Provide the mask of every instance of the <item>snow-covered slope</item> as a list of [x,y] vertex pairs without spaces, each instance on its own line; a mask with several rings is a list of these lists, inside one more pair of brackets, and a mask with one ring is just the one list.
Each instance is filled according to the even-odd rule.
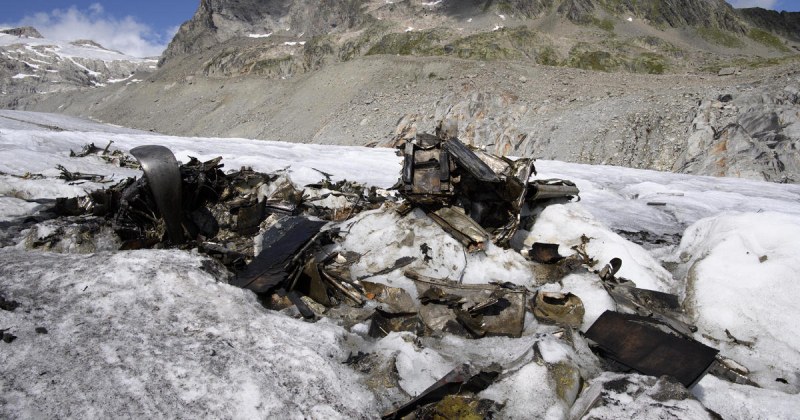
[[[567,367],[590,385],[586,392],[622,378],[631,384],[603,397],[628,403],[595,408],[589,414],[599,418],[618,418],[634,412],[652,418],[707,416],[703,408],[688,395],[665,397],[653,380],[636,375],[610,376],[579,335],[563,334],[528,317],[522,338],[415,337],[413,333],[392,333],[382,339],[369,338],[365,321],[348,328],[333,316],[314,323],[298,322],[287,314],[263,309],[252,293],[224,284],[226,277],[208,268],[207,258],[193,252],[155,250],[98,252],[86,256],[28,251],[22,243],[10,242],[0,251],[0,294],[21,304],[14,312],[0,310],[0,327],[19,337],[11,343],[0,343],[0,364],[5,368],[0,386],[0,417],[214,416],[219,417],[376,418],[394,403],[423,390],[449,370],[465,361],[483,367],[494,361],[507,368],[499,380],[480,395],[504,404],[499,418],[568,418],[575,397],[566,398],[553,366]],[[638,286],[679,294],[699,331],[694,336],[750,369],[756,386],[733,384],[709,375],[691,391],[699,403],[727,418],[792,418],[800,409],[800,332],[797,328],[800,256],[800,186],[537,160],[538,178],[562,177],[578,183],[582,201],[539,208],[532,229],[515,237],[515,243],[557,242],[563,255],[585,235],[591,238],[585,250],[601,265],[616,256],[623,259],[620,275],[635,281]],[[142,144],[161,144],[173,150],[178,159],[222,157],[227,169],[248,166],[263,172],[286,168],[298,186],[321,179],[318,171],[386,188],[399,176],[400,160],[393,150],[296,144],[244,139],[180,138],[141,132],[54,115],[0,111],[0,228],[6,230],[41,207],[37,199],[79,195],[104,185],[89,182],[72,186],[57,178],[57,163],[72,171],[103,174],[115,179],[140,175],[139,171],[114,167],[95,157],[69,158],[69,152],[91,142],[125,151]],[[454,240],[411,212],[407,217],[377,210],[360,214],[347,225],[348,235],[339,248],[365,254],[352,272],[359,276],[401,256],[417,251],[422,240],[435,252],[432,265],[412,268],[461,272],[465,283],[509,281],[534,289],[571,292],[581,297],[586,308],[583,331],[605,310],[615,305],[591,272],[571,274],[557,283],[545,283],[518,252],[490,246],[485,253],[466,255]],[[360,351],[389,362],[398,376],[395,388],[378,387],[367,373],[342,365],[348,354]],[[372,279],[404,288],[402,275],[390,273]],[[414,246],[404,246],[398,237],[410,234]],[[36,333],[35,327],[46,327],[48,334]]]
[[149,71],[156,68],[157,60],[129,56],[117,51],[109,50],[90,40],[79,40],[70,42],[20,35],[0,33],[0,92],[0,106],[14,106],[14,101],[19,97],[37,93],[43,94],[85,87],[95,87],[118,83],[136,83],[134,75],[139,70]]

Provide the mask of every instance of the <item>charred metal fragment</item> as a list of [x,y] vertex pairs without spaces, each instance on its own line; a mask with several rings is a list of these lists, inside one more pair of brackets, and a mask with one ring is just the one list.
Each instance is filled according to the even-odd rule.
[[476,394],[489,387],[500,374],[499,368],[490,368],[484,371],[479,371],[467,364],[463,364],[450,372],[421,393],[421,394],[405,404],[390,412],[383,415],[381,418],[385,420],[402,418],[413,412],[418,408],[428,404],[437,402],[449,395],[464,394],[469,393]]
[[359,351],[355,354],[351,352],[349,353],[347,358],[342,364],[348,365],[348,366],[357,364],[367,357],[370,354]]
[[327,284],[323,280],[318,265],[313,259],[309,259],[304,266],[302,274],[294,285],[291,290],[299,292],[312,299],[318,303],[328,307],[333,306],[329,291]]
[[[95,154],[104,150],[95,146],[94,143],[88,143],[83,146],[80,152],[77,153],[70,149],[70,157],[85,157],[91,154]],[[109,143],[109,147],[110,145],[112,143]],[[108,145],[106,149],[107,151]]]
[[[404,165],[402,175],[403,185],[401,191],[406,195],[415,197],[416,202],[432,204],[448,200],[453,194],[449,177],[450,167],[450,159],[448,153],[444,152],[441,146],[441,140],[434,136],[427,134],[418,134],[414,140],[405,144]],[[448,175],[443,174],[443,169]]]
[[362,285],[367,298],[374,300],[382,304],[381,308],[384,312],[395,313],[411,313],[416,312],[416,304],[411,296],[404,289],[400,288],[386,286],[382,284],[363,281]]
[[731,359],[718,354],[715,361],[708,373],[728,381],[739,384],[760,387],[756,382],[752,381],[749,377],[750,372],[746,367]]
[[98,174],[89,174],[77,172],[72,172],[68,170],[63,166],[59,164],[55,166],[60,172],[59,178],[63,179],[66,181],[82,181],[101,182],[105,180],[105,176]]
[[633,281],[620,277],[614,277],[623,264],[620,258],[614,258],[598,273],[607,292],[617,304],[635,312],[640,315],[652,318],[668,326],[675,332],[688,338],[698,329],[694,326],[689,324],[681,319],[681,308],[678,296],[658,291],[637,288]]
[[694,340],[667,333],[658,328],[658,321],[643,316],[605,311],[584,335],[597,344],[596,352],[626,367],[647,375],[656,376],[669,375],[677,379],[688,388],[697,383],[709,369],[714,361],[718,351]]
[[455,322],[468,332],[470,337],[497,336],[520,337],[524,328],[525,308],[528,290],[519,287],[508,288],[490,284],[486,285],[462,285],[450,281],[430,278],[409,270],[403,274],[415,282],[422,305],[419,310],[420,317],[431,330],[451,332]]
[[303,301],[302,297],[298,292],[294,291],[286,291],[286,297],[293,303],[300,313],[305,319],[312,319],[316,318],[315,312]]
[[456,308],[461,306],[465,301],[463,297],[458,295],[448,293],[438,286],[431,286],[423,293],[419,297],[420,304],[426,305],[431,303],[436,304],[445,305],[451,308]]
[[371,318],[370,328],[368,332],[369,337],[380,338],[387,336],[391,332],[404,331],[408,331],[420,336],[424,334],[425,330],[425,325],[422,321],[417,313],[391,313],[377,308]]
[[80,152],[76,152],[70,149],[70,157],[75,157],[79,158],[86,157],[91,155],[96,156],[105,161],[116,166],[138,169],[140,166],[136,160],[119,150],[115,150],[111,151],[110,148],[113,143],[113,139],[102,149],[91,143],[84,145]]
[[319,264],[318,268],[323,280],[325,280],[327,284],[331,286],[334,292],[339,294],[346,299],[352,301],[357,306],[362,306],[365,302],[365,296],[351,283],[333,273],[326,272]]
[[558,253],[559,245],[546,243],[535,242],[527,254],[527,256],[536,262],[544,264],[554,264],[566,258]]
[[462,168],[479,181],[493,183],[500,183],[502,180],[498,174],[458,139],[453,137],[444,142],[444,149],[448,154],[452,156],[458,166]]
[[322,228],[328,222],[311,220],[307,218],[298,216],[299,217],[286,217],[271,227],[264,233],[262,243],[262,251],[247,267],[243,272],[238,273],[232,284],[239,287],[250,289],[257,293],[266,293],[289,278],[299,267],[299,255],[312,243]]
[[528,194],[527,199],[530,201],[537,201],[558,198],[570,198],[577,197],[579,193],[579,190],[573,182],[559,179],[550,179],[548,180],[537,180],[532,182],[528,190]]

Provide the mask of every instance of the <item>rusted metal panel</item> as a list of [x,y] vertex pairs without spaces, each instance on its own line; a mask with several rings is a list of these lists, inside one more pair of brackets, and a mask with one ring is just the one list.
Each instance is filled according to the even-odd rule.
[[605,311],[584,335],[597,344],[600,354],[640,373],[654,376],[671,375],[689,388],[700,380],[713,363],[718,351],[694,340],[686,339],[665,332],[655,326],[652,319],[636,315],[623,314],[611,311]]
[[467,215],[453,207],[443,207],[435,211],[428,213],[428,216],[471,251],[483,250],[490,236],[480,225]]

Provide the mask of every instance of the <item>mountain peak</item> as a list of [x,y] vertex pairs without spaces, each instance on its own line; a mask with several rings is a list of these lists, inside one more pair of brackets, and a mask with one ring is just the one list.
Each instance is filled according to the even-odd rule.
[[22,37],[35,38],[44,38],[41,34],[36,28],[29,26],[25,26],[23,27],[14,28],[8,29],[0,30],[0,33]]

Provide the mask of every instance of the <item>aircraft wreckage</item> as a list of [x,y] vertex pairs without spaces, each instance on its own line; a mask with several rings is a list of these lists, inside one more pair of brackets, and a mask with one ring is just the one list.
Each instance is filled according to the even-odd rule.
[[[516,232],[532,224],[531,208],[578,199],[578,187],[566,179],[537,179],[533,159],[499,157],[467,145],[440,127],[435,134],[419,134],[397,146],[404,163],[397,185],[387,191],[346,181],[333,182],[325,172],[323,181],[297,189],[285,171],[262,173],[246,168],[223,173],[221,157],[203,162],[193,158],[181,165],[169,149],[156,145],[133,148],[130,156],[116,156],[127,165],[140,164],[144,177],[130,178],[82,197],[57,199],[52,217],[69,219],[83,237],[112,236],[119,249],[164,248],[197,249],[226,267],[230,284],[254,291],[268,308],[279,310],[294,307],[298,315],[312,321],[322,315],[369,321],[369,337],[383,337],[394,331],[409,331],[421,337],[453,334],[474,339],[490,336],[521,337],[528,312],[540,323],[555,325],[574,335],[582,324],[585,312],[581,298],[573,294],[536,291],[508,283],[463,284],[455,275],[435,278],[408,268],[416,257],[402,257],[367,276],[358,277],[349,270],[362,256],[352,252],[331,251],[331,246],[349,235],[343,224],[366,210],[422,215],[461,244],[468,253],[483,253],[489,244],[508,249]],[[617,257],[596,273],[597,280],[613,299],[620,312],[607,311],[584,333],[594,351],[613,370],[671,377],[690,388],[709,371],[741,384],[748,382],[746,369],[691,338],[696,329],[685,321],[678,296],[637,287],[633,281],[615,276],[623,263]],[[419,395],[385,414],[383,418],[422,417],[438,404],[453,398],[466,398],[473,413],[488,417],[496,407],[475,397],[503,372],[503,366],[482,370],[466,364],[453,370]],[[543,267],[556,281],[565,275],[598,264],[585,252],[586,236],[583,245],[573,247],[574,255],[560,256],[556,244],[536,243],[518,251],[535,265]],[[373,281],[369,278],[397,271],[415,285],[416,297],[407,290]],[[53,235],[32,240],[30,246],[47,249],[60,240]],[[344,362],[358,367],[368,357],[360,352]],[[92,145],[76,156],[109,153]],[[431,262],[424,244],[421,248],[426,264]],[[85,176],[66,171],[71,180]]]

